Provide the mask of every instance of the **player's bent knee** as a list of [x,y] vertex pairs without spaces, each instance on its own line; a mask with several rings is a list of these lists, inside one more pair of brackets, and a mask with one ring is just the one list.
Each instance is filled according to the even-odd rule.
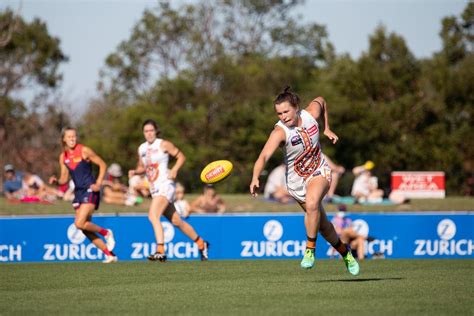
[[181,218],[177,217],[174,217],[174,219],[173,217],[171,221],[172,225],[173,225],[177,227],[181,225],[182,223],[182,222]]
[[84,230],[85,224],[85,222],[75,221],[74,224],[76,228],[80,230]]

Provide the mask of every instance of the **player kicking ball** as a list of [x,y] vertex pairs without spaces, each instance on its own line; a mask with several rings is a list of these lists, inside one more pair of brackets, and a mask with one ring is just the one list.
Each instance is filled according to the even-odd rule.
[[284,154],[286,166],[286,178],[288,192],[299,204],[305,212],[304,220],[307,237],[307,243],[305,253],[300,265],[304,270],[313,268],[315,261],[315,250],[318,231],[341,255],[349,273],[353,275],[359,275],[359,264],[352,255],[349,246],[341,242],[332,224],[328,220],[322,204],[322,200],[329,188],[331,181],[331,169],[321,149],[319,139],[320,131],[317,119],[322,117],[324,121],[324,134],[335,144],[339,137],[329,128],[328,107],[326,101],[321,97],[317,97],[304,109],[299,108],[300,98],[287,87],[284,91],[277,96],[274,102],[274,108],[279,119],[270,135],[253,168],[253,176],[250,185],[250,193],[256,197],[259,186],[259,177],[266,164],[278,147],[282,147]]

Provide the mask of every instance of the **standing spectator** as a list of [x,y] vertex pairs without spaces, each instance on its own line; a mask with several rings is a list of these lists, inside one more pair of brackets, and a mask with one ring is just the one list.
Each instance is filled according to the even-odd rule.
[[372,161],[367,161],[365,164],[355,167],[352,172],[356,177],[353,184],[351,194],[356,200],[356,202],[361,203],[367,202],[372,203],[377,203],[381,202],[384,192],[378,188],[378,181],[377,177],[373,176],[371,172],[375,165]]
[[10,164],[4,165],[4,179],[3,188],[5,197],[10,200],[15,199],[20,199],[23,195],[22,185],[23,175],[21,172],[16,173],[14,166]]
[[217,193],[212,185],[206,185],[204,188],[204,193],[191,203],[191,212],[200,214],[213,213],[217,213],[221,214],[225,212],[226,206],[219,194]]
[[291,201],[292,198],[287,189],[286,178],[286,168],[284,164],[280,164],[279,166],[272,170],[267,180],[264,190],[264,196],[266,199],[273,200],[285,204]]

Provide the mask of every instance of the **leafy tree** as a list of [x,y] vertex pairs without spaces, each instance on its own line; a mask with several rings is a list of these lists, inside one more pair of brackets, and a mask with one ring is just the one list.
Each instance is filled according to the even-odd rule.
[[[60,126],[69,120],[63,112],[57,111],[55,107],[48,99],[51,91],[56,88],[62,77],[57,68],[61,63],[67,61],[67,57],[63,54],[59,46],[59,39],[49,35],[46,24],[37,18],[30,23],[25,22],[20,16],[14,14],[9,8],[0,13],[0,150],[2,154],[0,163],[10,162],[31,170],[42,171],[48,159],[53,159],[51,148],[57,146],[48,142],[51,136],[57,143]],[[33,87],[37,88],[38,94],[32,97],[32,102],[28,104],[17,96],[21,90]],[[50,126],[56,127],[56,133],[51,133]]]

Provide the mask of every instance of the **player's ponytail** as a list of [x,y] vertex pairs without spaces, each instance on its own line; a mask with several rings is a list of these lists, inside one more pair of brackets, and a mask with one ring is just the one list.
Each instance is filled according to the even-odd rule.
[[274,101],[274,105],[280,104],[284,102],[289,102],[292,106],[296,108],[299,106],[300,100],[299,96],[295,93],[291,91],[291,87],[290,86],[286,86],[283,91],[279,94],[277,96]]

